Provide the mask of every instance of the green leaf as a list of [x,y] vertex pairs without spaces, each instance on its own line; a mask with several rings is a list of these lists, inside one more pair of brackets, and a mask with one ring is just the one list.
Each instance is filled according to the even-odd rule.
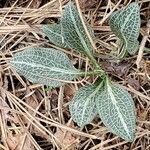
[[[81,20],[78,12],[76,8],[71,1],[69,4],[65,6],[65,9],[63,13],[62,21],[63,33],[64,40],[68,43],[69,47],[79,52],[83,53],[88,56],[91,56],[93,48],[87,36]],[[89,32],[93,38],[93,32],[89,26],[87,27],[89,31]]]
[[131,54],[135,54],[138,49],[139,45],[138,39],[140,28],[141,21],[140,20],[140,10],[138,4],[139,3],[133,2],[124,9],[122,9],[113,13],[110,17],[109,22],[111,29],[115,34],[121,41],[123,45],[123,51],[126,51]]
[[105,89],[101,92],[98,93],[98,97],[96,98],[96,102],[97,110],[99,114],[101,119],[106,126],[107,127],[115,134],[128,141],[132,141],[134,139],[135,125],[135,108],[134,103],[130,94],[119,85],[115,84],[112,84],[108,81],[106,81]]
[[80,127],[82,127],[87,124],[88,124],[93,120],[97,113],[95,102],[96,94],[100,88],[101,85],[98,86],[94,85],[91,85],[83,87],[78,90],[73,98],[73,99],[69,107],[70,112],[73,119]]
[[44,25],[42,26],[42,30],[52,43],[56,45],[57,46],[64,48],[69,48],[68,44],[65,42],[63,37],[61,27],[61,23],[59,24],[53,23],[55,24],[48,25]]
[[54,49],[44,48],[30,48],[28,49],[23,51],[15,54],[10,62],[12,66],[16,69],[17,72],[24,76],[32,82],[47,85],[53,87],[57,87],[62,85],[67,81],[73,80],[73,79],[78,77],[79,76],[81,72],[78,70],[74,68],[66,54],[63,53]]

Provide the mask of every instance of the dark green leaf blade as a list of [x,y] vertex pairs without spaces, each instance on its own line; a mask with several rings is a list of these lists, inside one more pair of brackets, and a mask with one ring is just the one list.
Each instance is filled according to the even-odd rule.
[[135,126],[135,107],[132,98],[127,91],[123,89],[120,85],[108,83],[107,81],[106,85],[105,90],[101,92],[99,92],[97,96],[96,101],[97,110],[99,114],[101,119],[106,126],[107,127],[115,134],[128,141],[132,141],[134,138]]
[[74,67],[67,56],[67,55],[61,52],[54,49],[44,48],[40,48],[36,47],[34,48],[30,48],[23,51],[15,54],[10,62],[12,66],[16,69],[17,72],[24,76],[29,80],[32,82],[47,85],[53,87],[57,87],[62,85],[66,82],[64,81],[69,81],[75,78],[77,78],[80,73],[80,71],[74,68]]

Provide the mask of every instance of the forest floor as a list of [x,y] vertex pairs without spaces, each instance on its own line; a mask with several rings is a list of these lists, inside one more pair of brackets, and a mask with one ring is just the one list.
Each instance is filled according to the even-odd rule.
[[[38,150],[42,149],[47,150],[63,149],[72,150],[93,150],[97,149],[102,150],[150,150],[150,56],[146,53],[129,56],[119,63],[114,63],[107,57],[106,52],[109,53],[116,45],[116,38],[110,29],[108,22],[108,18],[112,12],[110,11],[115,7],[117,10],[132,2],[132,0],[104,0],[79,0],[80,7],[85,17],[93,29],[96,37],[96,46],[97,60],[101,63],[103,68],[108,73],[112,80],[126,87],[133,97],[136,107],[136,136],[133,142],[127,142],[110,132],[103,124],[98,116],[93,120],[91,124],[85,126],[82,130],[72,121],[68,107],[69,104],[74,94],[78,89],[80,87],[94,82],[96,77],[92,77],[80,78],[76,81],[83,81],[81,82],[75,82],[59,88],[51,89],[39,84],[33,84],[21,76],[10,67],[9,61],[14,53],[21,51],[28,47],[38,46],[43,47],[55,47],[44,35],[41,31],[42,24],[49,24],[58,22],[62,14],[61,8],[63,8],[67,4],[68,0],[0,0],[0,129],[1,135],[0,150]],[[139,0],[141,19],[141,26],[139,40],[140,44],[148,29],[147,24],[150,19],[150,0]],[[73,51],[62,49],[69,57],[76,67],[84,70],[88,68],[88,62],[85,56]],[[150,35],[148,35],[145,46],[150,48]],[[137,58],[140,58],[140,62],[137,68],[136,64]]]

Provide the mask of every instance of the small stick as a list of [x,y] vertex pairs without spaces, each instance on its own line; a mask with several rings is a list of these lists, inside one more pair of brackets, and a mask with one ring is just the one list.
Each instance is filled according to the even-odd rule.
[[97,49],[94,43],[92,38],[91,37],[85,24],[84,20],[82,16],[82,13],[80,9],[79,2],[78,0],[75,0],[78,12],[83,26],[87,36],[91,44],[95,50]]
[[109,15],[110,17],[111,15],[117,7],[118,7],[122,0],[118,1],[118,2],[110,12],[100,21],[99,25],[102,25],[105,21],[108,17],[109,19]]
[[140,63],[143,56],[143,53],[145,46],[147,40],[150,32],[150,20],[148,20],[147,26],[147,30],[146,34],[143,38],[141,44],[139,48],[139,50],[136,62],[137,68],[138,70],[140,67]]

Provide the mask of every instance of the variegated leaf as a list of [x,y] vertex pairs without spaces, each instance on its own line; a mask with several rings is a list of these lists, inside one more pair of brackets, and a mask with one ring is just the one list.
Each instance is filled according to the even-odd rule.
[[70,47],[66,45],[68,44],[64,41],[63,33],[62,35],[61,23],[57,24],[55,23],[53,24],[47,25],[43,25],[42,28],[42,30],[52,43],[60,47],[64,48],[68,48]]
[[121,41],[123,45],[122,49],[124,50],[122,51],[127,51],[128,53],[133,54],[138,50],[139,44],[138,39],[137,41],[139,34],[141,21],[140,20],[140,10],[138,4],[139,3],[133,2],[124,9],[122,9],[113,13],[110,17],[109,22],[111,29]]
[[17,72],[24,76],[32,82],[47,85],[53,87],[57,87],[62,85],[66,82],[78,77],[81,73],[79,70],[75,69],[66,54],[63,53],[54,49],[46,48],[30,48],[20,52],[16,53],[13,57],[11,61],[10,61],[12,66],[16,69]]
[[132,98],[127,91],[123,89],[120,85],[114,84],[112,84],[108,81],[107,80],[105,89],[101,92],[99,92],[97,98],[96,97],[96,102],[97,110],[99,114],[101,119],[106,126],[107,127],[115,134],[128,141],[132,141],[134,139],[135,125],[135,108],[134,103]]
[[[78,12],[76,8],[73,4],[74,3],[70,2],[69,3],[65,8],[64,13],[63,11],[63,16],[61,22],[62,20],[63,34],[64,40],[68,43],[69,47],[77,51],[85,54],[89,56],[90,55],[92,55],[93,46],[91,44],[87,36],[81,20]],[[92,37],[94,36],[93,31],[89,28],[91,27],[87,27]]]
[[81,127],[82,127],[87,124],[88,124],[93,120],[97,113],[95,102],[96,94],[100,88],[100,86],[92,85],[87,86],[83,87],[78,90],[73,98],[73,99],[69,107],[71,115],[74,121]]

